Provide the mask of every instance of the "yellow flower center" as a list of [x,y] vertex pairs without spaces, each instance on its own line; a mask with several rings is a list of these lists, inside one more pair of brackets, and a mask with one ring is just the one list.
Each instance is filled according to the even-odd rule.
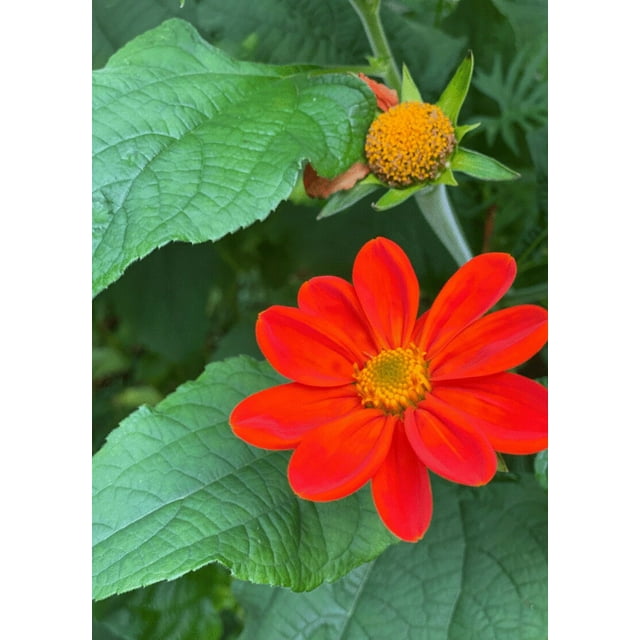
[[454,128],[451,122],[437,106],[426,103],[414,102],[404,102],[391,108],[377,117],[370,126],[365,145],[365,151],[369,166],[376,176],[393,187],[404,187],[429,180],[435,180],[445,167],[447,161],[454,149],[456,142]]
[[419,351],[414,345],[407,348],[399,348],[381,351],[379,354],[367,361],[362,370],[354,365],[354,376],[356,383],[356,389],[361,398],[362,405],[367,408],[378,408],[390,414],[401,414],[408,406],[413,405],[422,400],[431,387],[428,377],[428,371],[423,352]]

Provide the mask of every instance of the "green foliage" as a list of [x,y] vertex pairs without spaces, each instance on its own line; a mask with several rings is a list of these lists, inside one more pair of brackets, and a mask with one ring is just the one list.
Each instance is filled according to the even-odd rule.
[[517,141],[517,132],[519,128],[524,134],[534,131],[546,123],[547,89],[546,77],[546,45],[543,43],[521,49],[509,64],[506,73],[502,67],[502,59],[500,55],[496,55],[491,73],[478,72],[474,80],[475,87],[496,101],[500,110],[499,116],[477,116],[483,123],[490,144],[493,144],[497,134],[501,137],[514,154],[518,153],[520,146]]
[[152,253],[149,259],[132,264],[128,278],[115,282],[111,295],[116,313],[128,322],[126,330],[135,336],[140,345],[164,357],[171,362],[180,362],[204,345],[209,325],[207,314],[208,295],[212,287],[223,284],[223,279],[229,275],[229,271],[210,244],[192,246],[182,243],[173,243],[163,250]]
[[104,66],[112,54],[136,36],[157,26],[166,20],[171,18],[180,17],[191,22],[197,21],[197,9],[192,1],[182,9],[175,0],[142,0],[135,2],[127,0],[92,0],[92,27],[93,67],[97,69]]
[[535,463],[534,469],[535,469],[536,478],[542,487],[546,489],[548,488],[548,450],[544,450],[536,454]]
[[99,292],[120,276],[128,264],[172,240],[199,242],[214,240],[264,217],[292,191],[304,160],[310,160],[321,175],[332,177],[361,158],[365,132],[376,108],[373,96],[364,83],[346,74],[312,76],[293,67],[274,67],[238,62],[206,44],[188,24],[174,19],[129,43],[111,58],[106,68],[94,74],[94,200],[93,237],[94,294]]
[[180,640],[186,638],[214,640],[235,636],[239,630],[238,607],[230,591],[231,583],[228,573],[216,565],[210,565],[198,571],[187,574],[180,580],[165,582],[100,601],[94,608],[93,640],[108,640],[115,637],[124,640]]
[[494,6],[504,15],[514,32],[514,44],[516,49],[520,50],[535,41],[546,39],[547,19],[548,4],[546,0],[492,0]]
[[438,9],[440,2],[435,0],[419,3],[406,2],[382,2],[381,15],[387,31],[390,42],[398,61],[407,65],[425,101],[434,103],[450,79],[454,71],[469,48],[465,46],[465,40],[440,27],[439,23],[441,18]]
[[464,48],[473,51],[477,67],[483,69],[491,65],[497,51],[502,51],[506,55],[512,55],[516,48],[513,28],[508,19],[495,5],[494,0],[460,0],[453,11],[443,19],[441,25],[443,30],[460,39]]
[[546,502],[544,493],[528,475],[515,482],[496,482],[480,489],[463,488],[440,482],[434,483],[434,519],[426,537],[416,545],[394,545],[371,563],[361,566],[336,583],[322,586],[308,594],[296,594],[286,590],[272,590],[246,583],[235,583],[234,590],[247,615],[242,639],[287,640],[300,637],[327,640],[341,637],[357,640],[398,637],[409,640],[455,640],[470,638],[490,638],[498,640],[539,640],[546,637]]
[[[282,381],[268,366],[238,354],[261,358],[254,335],[256,314],[270,304],[294,304],[299,283],[315,275],[333,274],[349,278],[354,255],[364,242],[380,234],[401,243],[416,268],[421,288],[421,309],[426,309],[456,265],[408,198],[388,212],[371,208],[383,193],[373,180],[326,203],[300,197],[300,172],[308,159],[326,176],[337,174],[360,157],[363,137],[376,106],[370,92],[355,78],[339,71],[365,71],[372,49],[348,0],[186,0],[94,0],[94,321],[93,325],[95,582],[94,637],[98,639],[191,638],[361,638],[391,637],[441,640],[537,640],[546,637],[546,518],[547,456],[504,456],[508,467],[487,487],[469,489],[434,480],[435,518],[423,542],[398,545],[380,523],[366,488],[342,502],[319,504],[296,499],[285,480],[288,453],[251,449],[232,436],[226,418],[236,402],[251,392]],[[422,98],[435,103],[470,49],[476,63],[459,121],[481,123],[480,128],[458,127],[475,157],[497,158],[521,175],[516,181],[481,182],[457,172],[458,186],[447,190],[473,251],[508,251],[518,260],[518,279],[500,304],[547,303],[547,208],[546,3],[542,0],[381,0],[381,18],[398,65],[406,65]],[[547,375],[544,351],[525,368],[531,378]],[[369,74],[381,72],[373,60]]]
[[273,64],[286,64],[312,61],[317,64],[328,65],[362,64],[369,51],[366,38],[360,27],[357,17],[346,0],[327,0],[320,2],[313,0],[268,0],[264,3],[250,0],[207,0],[200,3],[198,15],[199,24],[203,32],[210,34],[210,38],[235,56]]

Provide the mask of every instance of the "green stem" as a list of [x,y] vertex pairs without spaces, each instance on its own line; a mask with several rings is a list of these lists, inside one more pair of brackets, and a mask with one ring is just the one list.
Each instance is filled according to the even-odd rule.
[[[473,255],[469,248],[448,198],[444,185],[439,185],[433,189],[420,191],[414,196],[421,212],[438,237],[451,254],[457,263],[461,265],[468,261]],[[402,79],[395,61],[380,19],[380,0],[349,0],[360,19],[377,62],[386,67],[385,79],[388,85],[400,92],[402,85]]]
[[349,0],[352,6],[359,17],[366,34],[374,55],[386,68],[385,79],[388,84],[399,92],[401,88],[402,82],[401,76],[395,61],[384,30],[379,14],[380,4],[380,0]]
[[422,214],[440,240],[450,253],[459,266],[467,262],[473,255],[467,243],[458,221],[449,201],[445,185],[437,185],[434,189],[430,190],[425,189],[417,193],[414,198]]
[[343,66],[338,65],[330,67],[322,67],[317,69],[309,70],[307,73],[311,76],[339,73],[353,73],[355,74],[362,73],[368,76],[384,77],[385,70],[375,65],[341,65]]

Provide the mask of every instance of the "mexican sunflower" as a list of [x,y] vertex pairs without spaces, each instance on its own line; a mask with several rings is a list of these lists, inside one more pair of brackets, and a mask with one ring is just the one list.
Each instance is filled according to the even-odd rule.
[[272,306],[258,316],[256,331],[258,344],[270,364],[291,382],[255,393],[236,405],[229,419],[234,433],[248,443],[266,449],[294,449],[288,468],[289,483],[297,496],[314,501],[328,501],[346,497],[370,481],[373,499],[380,517],[390,531],[403,540],[416,541],[424,535],[432,517],[432,497],[428,470],[454,482],[474,486],[487,484],[497,471],[497,452],[527,455],[547,448],[546,389],[535,381],[508,371],[532,357],[546,342],[547,312],[535,305],[520,305],[485,314],[504,294],[515,279],[516,261],[505,253],[486,253],[469,260],[446,283],[428,311],[418,316],[419,284],[408,257],[397,244],[379,237],[366,243],[355,258],[352,283],[334,276],[315,277],[303,284],[298,293],[298,307]]

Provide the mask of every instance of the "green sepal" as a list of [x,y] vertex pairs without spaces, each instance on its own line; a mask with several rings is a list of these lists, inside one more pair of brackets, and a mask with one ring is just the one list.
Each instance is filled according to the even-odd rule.
[[496,452],[497,460],[497,471],[502,472],[509,472],[508,466],[507,466],[506,462],[503,457],[499,452]]
[[401,102],[423,102],[422,96],[413,79],[407,66],[403,64],[402,77],[402,83],[400,95],[401,97]]
[[444,90],[436,104],[451,121],[455,128],[457,124],[457,120],[463,103],[467,95],[469,88],[474,65],[473,54],[469,51],[462,62],[457,69],[449,83]]
[[451,160],[451,170],[465,173],[473,177],[484,180],[496,181],[513,180],[519,178],[520,174],[510,169],[496,160],[483,154],[463,148],[458,147]]
[[375,191],[382,186],[386,186],[371,173],[362,180],[357,183],[353,188],[337,192],[331,195],[327,202],[321,210],[316,219],[318,220],[332,216],[348,208]]
[[457,180],[456,180],[450,167],[448,165],[443,171],[431,184],[437,185],[439,184],[451,186],[457,186],[458,184]]
[[418,192],[426,188],[433,188],[433,182],[421,183],[400,189],[390,188],[377,202],[373,204],[373,208],[379,211],[384,211],[399,205]]
[[455,127],[454,134],[458,144],[466,134],[471,131],[481,126],[481,123],[473,123],[475,124],[461,125]]

